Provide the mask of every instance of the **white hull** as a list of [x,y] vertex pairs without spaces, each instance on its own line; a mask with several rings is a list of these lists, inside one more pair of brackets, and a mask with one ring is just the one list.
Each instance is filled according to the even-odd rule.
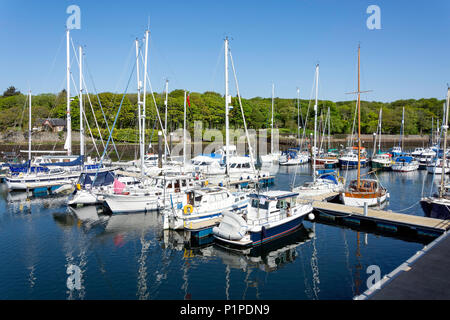
[[345,193],[341,193],[341,201],[345,204],[343,205],[358,207],[364,207],[365,203],[367,203],[369,207],[370,206],[377,206],[383,203],[388,199],[389,195],[389,193],[387,193],[380,197],[370,198],[363,198],[347,197],[346,198]]
[[[433,165],[429,166],[427,166],[427,169],[428,173],[435,174],[442,174],[442,167],[438,167]],[[445,170],[445,174],[446,174],[450,173],[450,168],[448,167],[446,167]]]
[[393,164],[391,168],[393,170],[391,171],[404,172],[408,172],[418,170],[419,166],[419,164],[417,163],[415,164],[410,164],[406,165],[402,164]]
[[[104,201],[107,205],[113,214],[119,213],[142,212],[155,211],[164,209],[166,207],[170,206],[171,201],[170,194],[166,195],[165,202],[163,196],[147,195],[129,195],[103,194]],[[172,199],[173,203],[177,202],[182,197],[186,195],[182,192],[172,194]]]
[[10,177],[6,177],[5,181],[9,190],[14,191],[23,191],[60,185],[68,184],[72,184],[75,180],[79,178],[80,173],[75,174],[71,174],[59,176],[54,176],[50,175],[46,176],[40,176]]

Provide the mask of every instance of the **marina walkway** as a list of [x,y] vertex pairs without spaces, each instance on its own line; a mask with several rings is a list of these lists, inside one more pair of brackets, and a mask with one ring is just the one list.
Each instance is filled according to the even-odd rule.
[[366,216],[363,207],[354,207],[336,203],[332,203],[323,201],[337,196],[337,192],[313,197],[307,199],[301,199],[300,201],[305,202],[312,201],[313,209],[321,216],[329,217],[331,220],[342,219],[359,223],[374,223],[376,226],[394,231],[400,228],[406,228],[414,230],[418,232],[433,233],[438,236],[450,229],[450,220],[444,220],[393,212],[368,208]]
[[356,300],[436,300],[450,299],[450,278],[448,270],[450,263],[450,234],[446,232],[441,236],[425,247],[377,283],[380,289],[370,289],[361,295],[354,298]]

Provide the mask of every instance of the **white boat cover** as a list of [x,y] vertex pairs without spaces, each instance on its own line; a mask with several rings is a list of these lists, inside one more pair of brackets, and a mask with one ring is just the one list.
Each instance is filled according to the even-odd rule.
[[229,240],[238,241],[242,239],[247,232],[248,228],[246,221],[240,216],[234,213],[230,212],[223,212],[223,218],[220,223],[218,227],[213,227],[213,234],[221,238]]

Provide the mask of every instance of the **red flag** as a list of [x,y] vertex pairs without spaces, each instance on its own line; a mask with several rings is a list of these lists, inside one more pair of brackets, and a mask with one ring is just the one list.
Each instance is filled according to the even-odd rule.
[[190,97],[188,94],[187,98],[187,102],[189,107],[191,107],[190,104],[190,98],[188,97]]

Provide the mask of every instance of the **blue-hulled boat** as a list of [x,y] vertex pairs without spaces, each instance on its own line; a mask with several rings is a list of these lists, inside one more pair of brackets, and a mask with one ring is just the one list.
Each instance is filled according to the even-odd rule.
[[301,226],[305,216],[312,212],[313,208],[311,204],[307,203],[297,203],[298,193],[286,191],[270,191],[262,193],[253,193],[248,195],[250,202],[247,214],[241,216],[237,214],[229,212],[225,212],[219,226],[213,228],[213,233],[216,240],[231,246],[244,247],[251,247],[261,245],[287,235],[296,230]]

